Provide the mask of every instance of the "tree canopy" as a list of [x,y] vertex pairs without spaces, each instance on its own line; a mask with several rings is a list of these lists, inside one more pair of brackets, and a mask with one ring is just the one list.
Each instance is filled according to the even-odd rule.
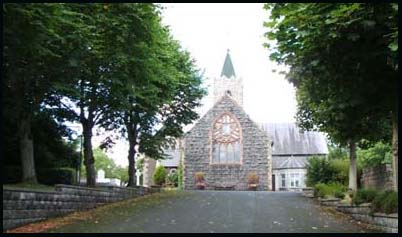
[[266,35],[269,40],[277,40],[273,46],[265,44],[271,51],[270,56],[272,60],[291,66],[286,78],[295,85],[297,89],[296,95],[298,104],[297,121],[304,129],[316,129],[327,133],[334,142],[344,145],[349,144],[350,148],[351,171],[357,168],[352,168],[355,157],[355,144],[362,139],[377,141],[389,136],[390,132],[389,128],[392,120],[394,127],[397,110],[397,80],[398,68],[397,57],[398,5],[386,3],[304,3],[278,4],[266,4],[265,8],[271,12],[270,20],[264,24],[269,29]]

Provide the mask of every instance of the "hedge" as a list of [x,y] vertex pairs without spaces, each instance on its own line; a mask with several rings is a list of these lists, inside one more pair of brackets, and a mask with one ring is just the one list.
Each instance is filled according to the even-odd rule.
[[[76,184],[76,170],[69,168],[45,168],[41,169],[36,169],[38,182],[41,184],[51,185],[58,184]],[[18,183],[22,181],[22,174],[21,167],[17,166],[4,166],[3,169],[3,184],[12,183]]]
[[74,169],[68,168],[50,168],[48,169],[43,169],[38,172],[38,182],[44,184],[48,185],[61,184],[76,184],[76,172]]
[[357,192],[353,195],[352,202],[353,204],[358,205],[359,205],[363,203],[368,203],[373,201],[376,197],[378,195],[378,191],[373,189],[360,189],[356,191]]
[[318,197],[323,198],[334,197],[343,199],[345,195],[344,196],[344,192],[346,191],[346,186],[342,185],[343,184],[333,183],[327,184],[319,183],[314,186],[314,195]]

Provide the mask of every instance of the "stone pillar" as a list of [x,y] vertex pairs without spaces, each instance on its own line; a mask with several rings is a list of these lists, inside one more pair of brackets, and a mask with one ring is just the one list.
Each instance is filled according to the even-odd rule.
[[152,185],[154,185],[153,179],[153,175],[155,170],[156,164],[156,160],[149,158],[145,158],[144,161],[144,167],[143,182],[143,186],[148,187],[149,187]]

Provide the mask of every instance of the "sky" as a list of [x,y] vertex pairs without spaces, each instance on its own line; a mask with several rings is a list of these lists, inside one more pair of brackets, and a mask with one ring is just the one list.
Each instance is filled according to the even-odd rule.
[[[164,7],[162,14],[163,24],[168,25],[174,38],[180,41],[183,48],[190,52],[195,61],[198,68],[205,71],[204,84],[212,96],[212,85],[213,78],[220,76],[226,54],[229,48],[236,75],[243,78],[243,106],[245,110],[255,122],[295,122],[294,118],[296,111],[295,88],[278,72],[288,69],[269,60],[269,50],[262,46],[267,41],[263,34],[268,30],[263,26],[263,22],[268,20],[269,13],[263,9],[263,4],[256,3],[248,4],[241,3],[229,4],[225,3],[221,4],[215,3],[208,4],[204,3],[196,4],[170,3],[168,4],[160,4]],[[127,166],[128,143],[120,139],[108,154],[118,165]],[[204,105],[196,110],[202,115],[213,105],[212,97],[208,95],[202,101]],[[102,135],[93,137],[93,143],[96,147],[106,135]],[[192,126],[187,126],[187,130]]]

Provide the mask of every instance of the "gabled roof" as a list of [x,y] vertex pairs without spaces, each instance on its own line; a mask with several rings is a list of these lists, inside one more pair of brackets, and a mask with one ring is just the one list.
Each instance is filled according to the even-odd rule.
[[308,131],[302,132],[300,128],[293,123],[265,123],[260,125],[274,143],[273,146],[273,155],[305,155],[324,154],[328,154],[328,150],[327,145],[325,138],[323,134],[319,132],[312,132]]
[[223,75],[229,78],[233,76],[235,77],[236,76],[235,73],[231,58],[228,49],[227,53],[222,70],[221,74],[221,78]]
[[177,167],[179,166],[180,156],[180,150],[178,149],[168,149],[163,152],[167,155],[167,158],[163,160],[160,160],[160,164],[165,167]]

